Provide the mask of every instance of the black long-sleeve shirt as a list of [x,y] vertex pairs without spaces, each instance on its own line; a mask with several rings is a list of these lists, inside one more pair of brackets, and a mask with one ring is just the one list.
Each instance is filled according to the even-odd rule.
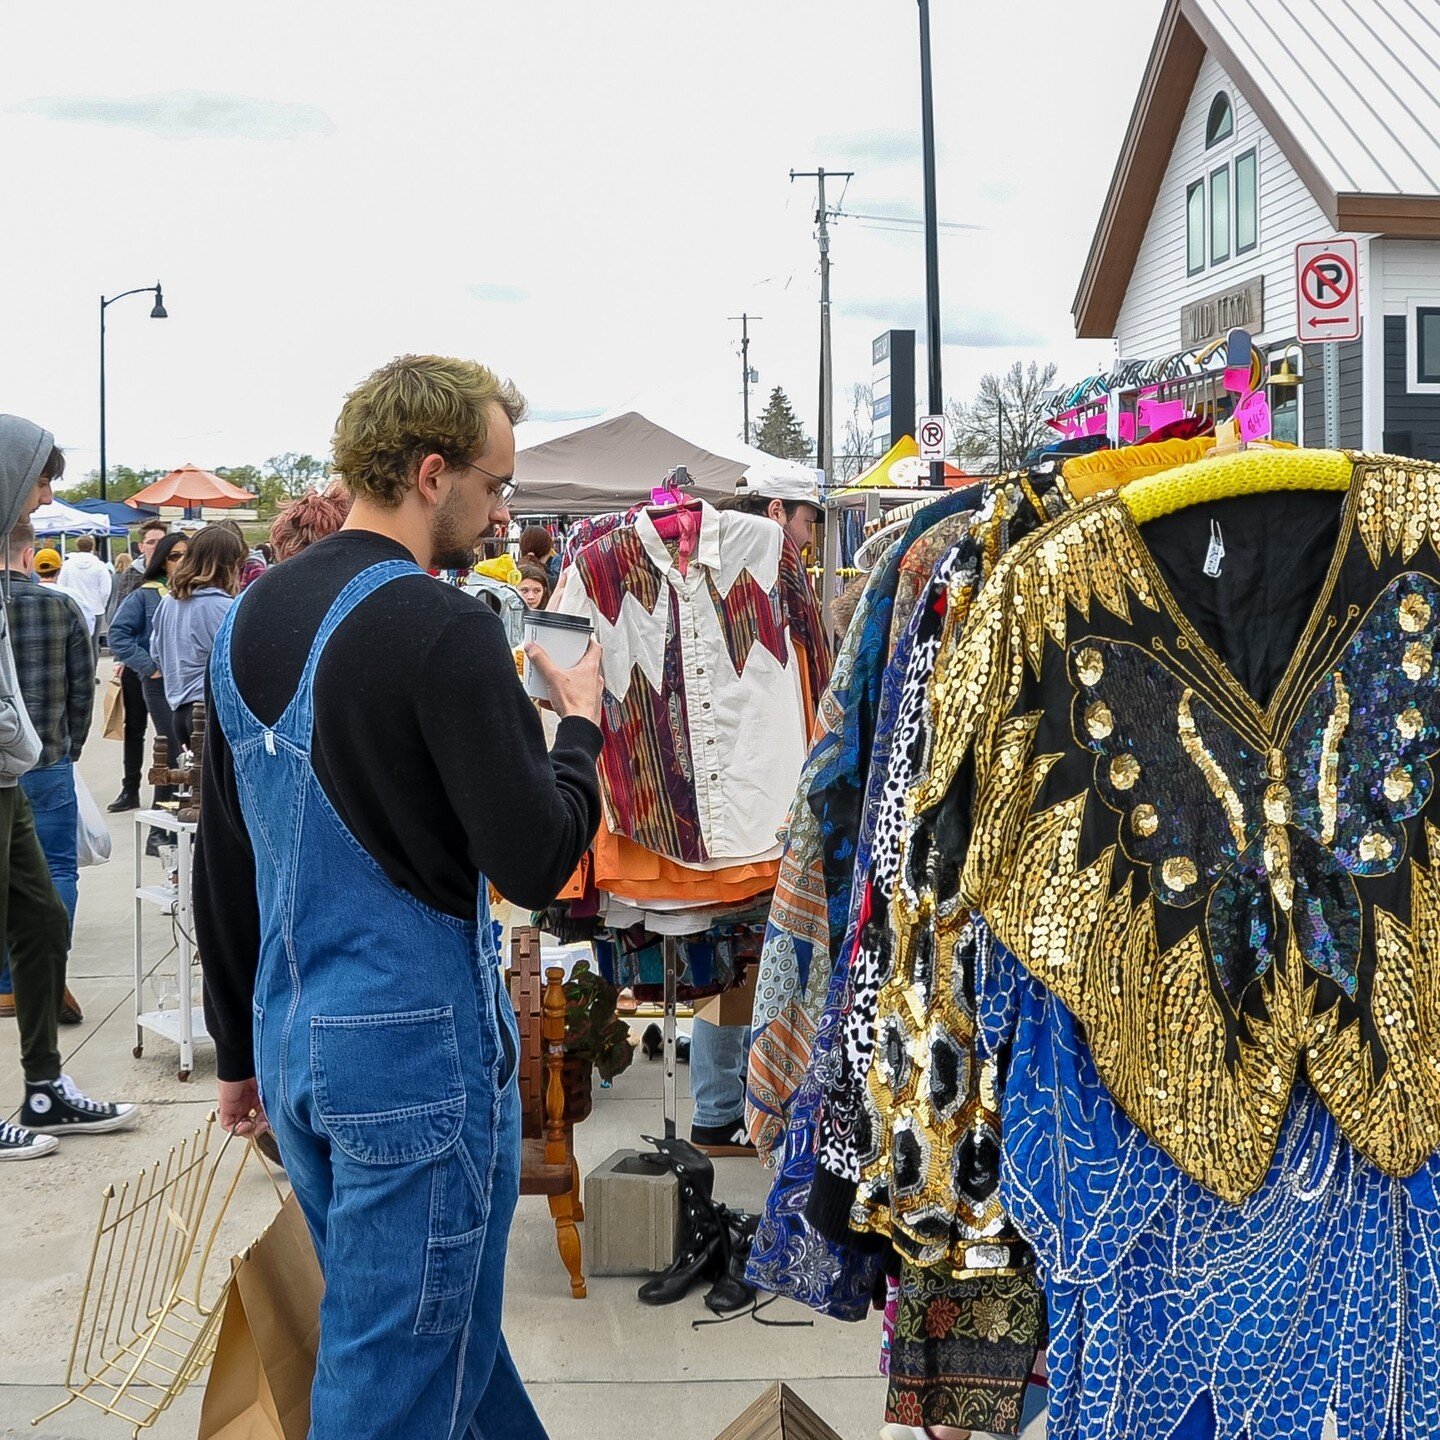
[[[578,716],[561,720],[553,749],[547,753],[540,719],[519,680],[498,617],[473,597],[421,574],[392,582],[358,606],[334,632],[315,677],[312,761],[319,782],[342,820],[395,885],[444,913],[473,921],[482,873],[510,900],[528,909],[547,906],[572,874],[599,823],[600,807],[596,762],[603,741],[599,728]],[[205,753],[200,826],[194,873],[195,919],[205,981],[205,1009],[222,1080],[253,1077],[252,1002],[260,939],[254,851],[240,806],[231,750],[212,706]],[[400,544],[372,532],[345,530],[273,569],[252,586],[236,619],[232,651],[236,683],[247,705],[264,724],[276,723],[296,691],[311,644],[331,604],[348,582],[376,562],[411,558]]]

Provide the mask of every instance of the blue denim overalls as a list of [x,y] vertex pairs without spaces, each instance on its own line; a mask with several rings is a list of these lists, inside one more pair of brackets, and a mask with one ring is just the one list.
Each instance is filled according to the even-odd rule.
[[501,1337],[504,1260],[518,1186],[520,1120],[516,1068],[518,1039],[490,925],[487,882],[481,877],[477,924],[440,913],[395,886],[344,825],[320,786],[310,761],[315,673],[327,640],[355,607],[393,579],[425,573],[409,562],[389,561],[362,572],[340,593],[317,634],[293,700],[273,728],[260,724],[238,693],[231,664],[231,634],[243,597],[224,622],[212,658],[213,702],[234,755],[238,792],[254,848],[262,936],[254,1000],[255,1061],[264,1104],[316,1244],[326,1283],[310,1433],[314,1440],[434,1440],[461,1435],[493,1440],[543,1440],[544,1434]]

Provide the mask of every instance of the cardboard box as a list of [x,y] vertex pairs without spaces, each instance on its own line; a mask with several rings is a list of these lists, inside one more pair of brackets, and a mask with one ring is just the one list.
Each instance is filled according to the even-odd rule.
[[739,986],[710,997],[696,1000],[694,1004],[694,1016],[717,1026],[746,1026],[751,1025],[760,965],[756,962],[749,965],[745,981]]

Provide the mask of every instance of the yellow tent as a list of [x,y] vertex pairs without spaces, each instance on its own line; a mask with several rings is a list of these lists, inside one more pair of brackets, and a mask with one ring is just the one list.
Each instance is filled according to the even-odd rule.
[[[905,435],[893,446],[889,452],[845,488],[849,490],[871,488],[916,488],[929,486],[930,464],[919,459],[918,446],[913,436]],[[965,473],[947,461],[944,468],[944,477],[947,483],[953,483],[966,478]]]

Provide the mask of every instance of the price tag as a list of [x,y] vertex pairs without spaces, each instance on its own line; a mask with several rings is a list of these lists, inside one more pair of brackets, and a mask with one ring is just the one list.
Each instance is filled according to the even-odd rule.
[[1235,417],[1239,424],[1241,436],[1247,442],[1270,438],[1272,431],[1272,416],[1266,393],[1262,390],[1258,390],[1246,396],[1237,408]]

